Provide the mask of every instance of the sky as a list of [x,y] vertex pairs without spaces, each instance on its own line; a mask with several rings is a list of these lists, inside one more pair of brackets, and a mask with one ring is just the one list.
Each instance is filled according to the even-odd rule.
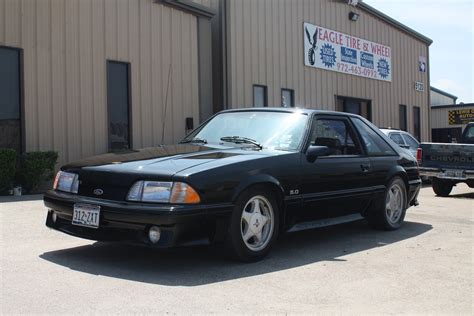
[[368,4],[418,32],[432,39],[433,43],[430,47],[430,75],[431,85],[458,97],[457,102],[474,103],[474,84],[473,80],[474,64],[474,0],[363,0]]

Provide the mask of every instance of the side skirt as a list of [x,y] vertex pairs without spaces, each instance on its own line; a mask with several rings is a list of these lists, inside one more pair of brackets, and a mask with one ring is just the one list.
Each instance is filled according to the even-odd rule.
[[308,222],[304,222],[296,224],[290,228],[287,232],[294,232],[311,229],[324,227],[341,224],[355,221],[360,220],[364,218],[361,214],[352,214],[351,215],[341,216],[342,217],[331,218],[313,221]]

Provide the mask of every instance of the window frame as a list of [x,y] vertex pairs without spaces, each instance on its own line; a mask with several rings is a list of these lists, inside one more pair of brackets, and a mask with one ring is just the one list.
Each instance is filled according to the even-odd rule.
[[0,44],[0,48],[5,49],[13,50],[18,52],[19,70],[19,104],[20,136],[20,154],[25,153],[26,151],[26,137],[25,114],[25,101],[24,103],[25,98],[24,77],[24,49],[22,48],[15,47],[3,45]]
[[255,88],[262,88],[264,93],[264,103],[263,107],[268,107],[268,87],[265,85],[257,84],[253,84],[252,88],[253,98],[253,102],[252,107],[257,107],[256,104],[256,97]]
[[128,107],[127,105],[128,127],[128,150],[133,150],[133,138],[132,133],[133,129],[132,122],[133,122],[132,117],[132,100],[131,69],[131,62],[113,60],[108,58],[106,61],[106,93],[107,115],[107,136],[108,152],[115,152],[120,150],[114,150],[111,148],[110,133],[109,103],[108,83],[109,73],[109,63],[121,64],[126,66],[127,70],[127,88],[128,92],[127,99]]
[[[399,107],[399,129],[406,132],[408,131],[408,113],[407,106],[403,104],[400,104]],[[404,113],[403,118],[404,122],[402,125],[402,108]],[[403,125],[405,126],[402,126]]]
[[[403,134],[400,132],[390,132],[388,136],[392,141],[398,145],[406,145],[405,139],[403,138]],[[393,138],[392,140],[392,135],[398,135],[402,141],[403,142],[402,144],[398,144]]]
[[315,114],[314,114],[308,120],[309,124],[305,141],[304,139],[303,153],[305,153],[311,145],[311,136],[313,128],[315,125],[317,120],[323,119],[328,120],[336,120],[343,121],[353,132],[353,141],[355,145],[360,149],[361,154],[357,155],[336,155],[326,156],[320,157],[320,159],[343,158],[358,158],[367,156],[366,150],[361,141],[360,136],[355,126],[348,116],[340,115]]
[[281,105],[279,106],[283,107],[282,100],[283,102],[283,93],[285,92],[289,92],[291,97],[291,102],[292,106],[288,106],[287,108],[294,108],[296,107],[295,102],[295,90],[293,89],[285,88],[281,88]]
[[[419,142],[421,142],[421,107],[417,106],[413,106],[413,137]],[[418,129],[417,129],[416,125],[418,124]],[[417,121],[416,119],[417,116]]]

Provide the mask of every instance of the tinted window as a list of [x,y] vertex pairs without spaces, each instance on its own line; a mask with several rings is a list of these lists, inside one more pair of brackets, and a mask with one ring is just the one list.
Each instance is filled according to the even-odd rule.
[[253,102],[253,106],[256,107],[266,107],[268,106],[267,101],[267,86],[255,85],[253,87],[253,98],[254,98]]
[[412,149],[417,149],[419,147],[419,143],[414,138],[409,135],[404,134],[403,137],[405,141],[410,147]]
[[391,133],[389,137],[397,144],[400,145],[405,145],[405,144],[400,134],[401,133]]
[[17,150],[19,153],[21,150],[21,138],[20,95],[20,51],[15,49],[0,47],[0,148],[9,148]]
[[401,130],[406,131],[407,131],[407,107],[404,105],[400,105],[399,110],[399,126]]
[[114,150],[130,149],[129,105],[129,64],[119,62],[107,61],[107,92],[109,132],[109,150],[116,151]]
[[393,150],[383,138],[364,122],[357,118],[353,119],[355,125],[362,137],[362,139],[366,148],[368,155],[376,156],[385,155],[391,155],[395,154]]
[[294,91],[289,89],[282,89],[282,107],[294,107]]
[[316,146],[326,146],[333,150],[331,155],[358,155],[363,153],[360,148],[354,141],[356,135],[346,120],[330,119],[317,119],[313,125],[310,137],[310,144]]

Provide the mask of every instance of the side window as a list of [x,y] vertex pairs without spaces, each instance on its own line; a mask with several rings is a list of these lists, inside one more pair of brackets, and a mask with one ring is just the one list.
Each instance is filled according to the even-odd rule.
[[391,133],[389,137],[397,144],[400,145],[405,145],[405,144],[400,133]]
[[373,156],[378,156],[393,155],[395,154],[394,150],[390,147],[386,141],[364,122],[358,118],[354,118],[353,121],[361,136],[362,140],[365,145],[368,155]]
[[412,137],[408,135],[404,134],[403,137],[406,143],[413,149],[417,149],[419,147],[419,143]]
[[328,146],[332,151],[331,155],[358,155],[362,154],[362,151],[358,145],[354,142],[355,136],[354,138],[355,133],[349,124],[347,120],[331,119],[324,119],[318,118],[313,124],[310,139],[310,144],[316,146]]

